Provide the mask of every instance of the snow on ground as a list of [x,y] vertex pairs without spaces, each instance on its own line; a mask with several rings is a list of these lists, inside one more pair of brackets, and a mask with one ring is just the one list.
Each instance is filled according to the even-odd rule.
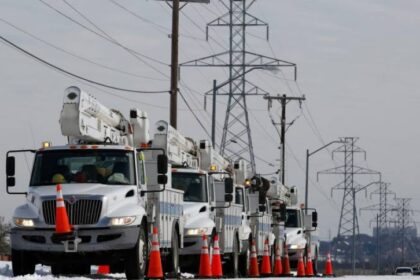
[[[58,278],[61,280],[90,280],[94,279],[107,280],[116,280],[125,279],[124,274],[97,275],[86,276],[82,277],[78,276],[74,277],[55,277],[51,275],[49,266],[36,265],[36,271],[34,275],[30,275],[15,277],[13,277],[11,262],[0,261],[0,280],[7,280],[11,279],[16,280],[57,280]],[[348,276],[340,277],[341,279],[350,280],[362,280],[366,279],[373,280],[396,280],[400,279],[409,280],[416,280],[420,279],[420,277],[416,276],[391,276],[393,275],[386,276],[380,275],[382,276]],[[295,278],[261,278],[265,280],[276,279],[285,279],[283,280],[292,279],[297,279]],[[97,268],[96,266],[93,266],[92,271],[95,272]],[[322,279],[335,279],[333,278],[319,278]],[[252,280],[252,278],[246,278],[246,280]],[[260,278],[254,278],[257,279],[262,279]]]

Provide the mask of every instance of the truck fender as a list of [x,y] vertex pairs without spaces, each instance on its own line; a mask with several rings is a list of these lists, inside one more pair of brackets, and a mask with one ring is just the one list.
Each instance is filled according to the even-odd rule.
[[249,237],[252,233],[251,227],[242,225],[241,227],[240,225],[238,232],[238,236],[240,241],[245,241],[249,240]]
[[178,239],[179,237],[178,243],[181,249],[182,247],[183,249],[183,240],[184,242],[183,233],[180,229],[181,229],[180,224],[178,219],[175,219],[173,223],[171,228],[172,232],[177,231],[178,233]]
[[18,218],[26,218],[35,219],[39,218],[39,216],[37,212],[31,207],[27,203],[16,208],[14,212],[13,217]]
[[275,235],[273,233],[269,233],[268,238],[270,247],[271,246],[273,246],[276,238],[275,239]]
[[115,217],[132,216],[136,216],[136,221],[132,224],[136,225],[140,225],[143,220],[143,218],[147,216],[146,211],[143,207],[139,207],[136,203],[132,205],[127,205],[123,207],[116,209],[108,214],[108,217]]

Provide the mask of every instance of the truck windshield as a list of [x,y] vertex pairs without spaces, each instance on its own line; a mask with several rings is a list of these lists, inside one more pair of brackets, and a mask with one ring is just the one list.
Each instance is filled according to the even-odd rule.
[[193,202],[207,202],[208,200],[207,194],[206,177],[204,174],[189,173],[185,173],[173,172],[172,175],[172,187],[176,189],[184,191],[184,201]]
[[285,226],[288,227],[300,227],[300,218],[299,213],[301,212],[295,209],[287,209],[286,216],[286,221]]
[[43,151],[36,154],[31,180],[31,186],[39,186],[72,183],[96,183],[110,185],[135,185],[134,160],[133,152],[124,150],[105,150],[101,149],[79,150],[65,150]]

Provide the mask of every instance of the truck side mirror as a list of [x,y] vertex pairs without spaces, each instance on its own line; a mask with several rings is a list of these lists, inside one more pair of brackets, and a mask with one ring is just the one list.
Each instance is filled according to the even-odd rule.
[[15,157],[11,156],[8,156],[6,162],[6,174],[8,177],[12,177],[15,176]]
[[280,217],[281,221],[286,221],[287,215],[287,209],[286,204],[282,203],[281,205],[280,203]]
[[228,194],[232,194],[234,190],[233,189],[233,179],[231,178],[225,178],[224,182],[225,186],[225,193]]
[[312,212],[312,226],[316,228],[317,226],[318,216],[317,212]]
[[168,180],[168,179],[167,175],[163,174],[159,174],[157,178],[158,184],[166,185]]
[[233,195],[229,193],[230,194],[225,194],[225,202],[228,202],[229,203],[233,201]]
[[7,180],[7,187],[14,187],[15,185],[15,177],[8,177]]
[[265,212],[266,210],[266,206],[264,205],[259,205],[259,212]]
[[159,154],[157,157],[157,173],[160,174],[166,174],[168,171],[168,158],[167,156],[163,154]]

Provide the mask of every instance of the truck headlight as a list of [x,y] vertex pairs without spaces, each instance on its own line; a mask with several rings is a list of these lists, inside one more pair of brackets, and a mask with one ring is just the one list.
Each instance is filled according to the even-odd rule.
[[25,218],[15,218],[14,221],[15,225],[19,227],[34,227],[34,221],[33,219]]
[[120,226],[129,225],[133,223],[135,221],[136,217],[134,216],[126,216],[124,217],[117,217],[111,218],[110,225],[113,226]]
[[290,246],[289,244],[289,249],[293,250],[304,249],[305,247],[305,245],[303,244],[297,244],[299,245],[295,244],[291,244]]
[[185,233],[185,235],[189,236],[196,235],[207,235],[207,228],[190,228],[192,229],[187,229]]

